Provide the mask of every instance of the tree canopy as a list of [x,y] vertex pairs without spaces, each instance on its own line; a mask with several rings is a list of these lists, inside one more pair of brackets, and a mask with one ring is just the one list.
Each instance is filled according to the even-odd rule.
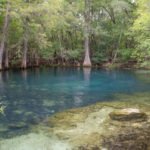
[[75,1],[71,0],[0,0],[0,69],[18,66],[26,69],[29,66],[37,66],[41,64],[52,65],[78,65],[88,66],[95,65],[99,66],[101,63],[108,62],[112,63],[119,62],[128,62],[133,61],[145,65],[149,64],[150,52],[150,4],[149,0],[100,0],[79,0]]

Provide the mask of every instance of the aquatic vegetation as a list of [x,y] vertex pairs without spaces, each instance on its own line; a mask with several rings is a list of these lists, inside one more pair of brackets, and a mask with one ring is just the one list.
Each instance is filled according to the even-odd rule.
[[[8,106],[5,110],[5,117],[1,116],[0,121],[6,125],[11,124],[19,124],[23,122],[29,126],[37,124],[42,121],[45,117],[53,115],[68,109],[86,106],[102,101],[109,101],[110,105],[112,101],[122,101],[118,94],[127,94],[131,95],[136,92],[143,92],[148,93],[150,88],[150,84],[139,80],[133,71],[125,70],[100,70],[94,69],[68,68],[54,68],[48,69],[40,68],[37,73],[34,68],[33,70],[28,70],[27,69],[25,79],[22,73],[23,72],[15,71],[4,73],[1,79],[3,84],[0,84],[0,101],[4,102],[4,106]],[[18,134],[19,130],[11,130],[0,134],[0,136],[5,137],[9,137],[9,133],[12,135]],[[135,107],[137,105],[134,101],[138,100],[140,104],[140,99],[134,98],[131,99],[127,97],[125,101],[129,100],[133,102]],[[76,115],[76,121],[82,120],[87,115]],[[148,103],[149,100],[143,96],[139,96],[141,97],[141,103]],[[116,103],[117,107],[123,104]],[[72,127],[75,123],[75,118]],[[48,89],[46,90],[40,90],[42,89]],[[65,118],[65,115],[61,117]],[[70,115],[70,120],[72,119]],[[51,122],[51,127],[53,124]],[[19,132],[22,134],[22,131]],[[26,128],[24,128],[24,132]],[[4,77],[7,76],[7,78]]]
[[131,108],[124,108],[126,109],[117,110],[110,113],[109,115],[112,120],[125,121],[134,121],[132,120],[141,121],[145,121],[147,119],[147,115],[143,112],[142,113],[139,109]]
[[[150,111],[149,107],[150,101],[148,101],[150,94],[148,93],[136,93],[130,96],[125,94],[115,95],[116,100],[109,102],[99,102],[95,104],[84,107],[71,109],[61,112],[55,114],[44,119],[40,124],[32,125],[29,132],[24,135],[17,136],[12,137],[9,139],[4,139],[0,141],[0,150],[9,150],[9,146],[12,150],[96,150],[109,149],[113,146],[113,150],[124,150],[117,146],[120,145],[128,149],[130,145],[132,149],[147,150],[145,148],[150,148],[149,140],[150,138],[150,128],[149,124],[150,118]],[[119,120],[114,119],[109,115],[115,112],[121,112],[126,110],[130,110],[125,115],[131,119]],[[19,126],[12,125],[12,128],[18,129],[23,127],[24,123]],[[135,113],[143,113],[137,120]],[[30,111],[27,115],[34,115]],[[143,100],[147,103],[143,103],[139,100]],[[144,117],[147,116],[146,119],[142,119],[141,117]],[[132,117],[128,114],[128,113],[132,113]]]
[[[150,111],[150,92],[149,94],[150,86],[149,82],[144,82],[137,77],[134,72],[130,71],[96,70],[97,69],[91,70],[87,69],[82,70],[70,69],[66,70],[59,69],[58,73],[54,72],[50,69],[45,72],[41,69],[38,73],[38,78],[31,69],[27,72],[32,76],[26,76],[26,80],[22,80],[19,73],[12,73],[10,78],[1,84],[0,85],[1,90],[0,91],[2,106],[7,106],[6,109],[2,109],[5,115],[0,115],[0,148],[3,147],[7,150],[12,146],[12,150],[16,150],[14,146],[20,150],[21,150],[19,144],[29,144],[24,147],[33,150],[37,150],[34,146],[37,141],[39,144],[40,150],[46,150],[53,147],[47,141],[54,141],[55,150],[62,146],[65,150],[87,150],[107,148],[115,142],[113,142],[116,138],[118,143],[120,142],[119,133],[121,133],[121,138],[130,137],[126,132],[131,128],[137,136],[140,134],[139,128],[143,132],[143,136],[149,136],[149,132],[146,132],[149,121]],[[142,115],[125,116],[126,119],[113,119],[110,114],[114,112],[129,108],[142,112]],[[16,86],[12,87],[9,83],[15,81]],[[42,147],[43,140],[45,140],[47,147]],[[39,138],[39,141],[31,138]],[[68,145],[69,149],[65,149]],[[113,139],[110,141],[106,139]],[[144,143],[148,146],[150,144]],[[42,89],[48,89],[46,90],[40,90]]]
[[[143,99],[147,99],[148,92],[144,98],[144,94],[140,93],[140,94],[136,94],[131,96],[127,95],[120,95],[121,101],[106,102],[102,102],[89,106],[81,108],[76,109],[72,109],[61,113],[58,113],[47,119],[45,124],[49,128],[45,129],[48,130],[51,135],[52,133],[60,139],[70,143],[73,147],[73,150],[93,150],[109,149],[113,144],[114,150],[118,149],[114,143],[116,139],[118,139],[116,144],[120,144],[125,145],[125,148],[130,145],[133,148],[139,148],[139,150],[142,150],[143,146],[141,146],[144,140],[140,139],[145,135],[146,136],[144,145],[146,145],[146,147],[150,147],[150,145],[148,141],[150,136],[150,132],[147,132],[150,128],[148,127],[150,119],[150,112],[149,105],[140,103],[141,98],[143,95]],[[122,114],[125,119],[113,119],[113,117],[109,117],[113,114],[117,112],[117,117],[119,112],[123,113],[126,109],[126,113]],[[131,140],[130,140],[132,132],[136,136]],[[139,144],[132,144],[135,142],[137,137]],[[125,137],[130,144],[125,144]],[[119,140],[121,134],[122,141]],[[137,95],[142,95],[138,97]],[[128,96],[128,101],[126,100]],[[132,101],[129,100],[132,99]],[[136,97],[136,102],[135,100]],[[150,105],[150,100],[149,103]]]
[[7,107],[3,105],[3,103],[0,103],[0,114],[5,115],[5,109]]
[[149,144],[150,138],[150,128],[149,123],[146,123],[139,126],[139,125],[136,127],[131,127],[133,126],[125,127],[127,126],[122,127],[119,131],[111,136],[107,137],[105,137],[103,143],[103,147],[105,147],[105,149],[118,150],[127,150],[125,149],[132,150],[149,150],[150,148],[150,142]]

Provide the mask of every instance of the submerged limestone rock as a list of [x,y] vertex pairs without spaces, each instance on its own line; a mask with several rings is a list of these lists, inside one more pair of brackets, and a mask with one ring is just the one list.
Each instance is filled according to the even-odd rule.
[[62,112],[57,113],[45,119],[44,121],[37,125],[33,125],[31,130],[36,134],[30,134],[13,138],[13,139],[4,140],[0,141],[0,150],[9,150],[9,146],[13,150],[150,150],[150,103],[149,96],[142,96],[137,95],[124,97],[123,100],[110,102],[102,102],[92,105],[85,107],[72,109]]
[[150,148],[150,142],[149,144],[150,138],[150,124],[147,122],[143,123],[141,123],[141,126],[137,128],[137,127],[128,126],[120,128],[120,129],[118,133],[115,133],[108,137],[108,136],[104,138],[103,145],[104,148],[105,146],[105,149],[110,150],[110,149],[113,150],[149,150]]
[[71,150],[71,148],[69,144],[59,140],[55,138],[52,138],[42,133],[31,133],[29,134],[28,134],[16,137],[10,139],[0,140],[0,150]]
[[[143,150],[147,150],[150,146],[148,141],[150,136],[149,127],[146,127],[149,123],[150,110],[148,105],[142,104],[136,101],[126,100],[125,101],[107,102],[102,102],[86,107],[75,109],[70,110],[60,113],[58,113],[49,118],[46,123],[49,129],[50,133],[55,135],[61,140],[67,141],[73,148],[69,150],[110,150],[113,146],[113,150],[132,150]],[[122,145],[121,149],[118,145]]]
[[8,127],[10,129],[14,129],[15,130],[19,129],[28,128],[28,125],[24,122],[16,122],[18,123],[9,124]]
[[134,121],[132,120],[136,121],[135,120],[139,121],[143,121],[146,120],[147,116],[143,111],[142,113],[139,109],[131,108],[124,108],[126,109],[116,110],[114,111],[109,114],[109,115],[112,120],[125,121]]
[[113,129],[109,127],[109,122],[110,118],[109,117],[109,113],[113,111],[113,108],[108,106],[104,106],[106,105],[104,104],[100,105],[98,104],[87,107],[83,107],[83,108],[69,110],[65,112],[61,113],[59,113],[47,119],[46,125],[49,127],[49,133],[50,133],[56,136],[61,140],[64,140],[68,142],[72,145],[73,149],[70,150],[76,150],[81,149],[85,146],[89,148],[100,146],[102,137],[101,135],[105,133],[105,132],[109,130],[110,132],[114,130]]

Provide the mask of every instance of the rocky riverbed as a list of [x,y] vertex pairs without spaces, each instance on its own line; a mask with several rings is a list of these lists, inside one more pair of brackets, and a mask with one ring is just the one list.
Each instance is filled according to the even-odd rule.
[[150,149],[150,143],[149,145],[150,137],[150,124],[149,116],[150,112],[146,108],[142,107],[138,107],[138,105],[130,105],[130,108],[128,107],[129,103],[120,102],[120,104],[115,102],[111,103],[99,103],[92,106],[83,108],[70,110],[63,113],[57,114],[47,120],[47,126],[49,126],[49,132],[53,133],[56,136],[60,139],[65,141],[71,145],[73,150],[130,150],[146,150]]
[[71,109],[64,112],[57,113],[52,116],[47,118],[37,126],[32,126],[31,130],[32,133],[11,139],[0,141],[0,150],[9,150],[10,146],[12,150],[74,150],[150,150],[150,104],[149,93],[139,94],[140,93],[131,96],[125,95],[117,95],[115,99],[119,98],[120,100],[115,101],[111,102],[102,102],[85,107],[75,109]]

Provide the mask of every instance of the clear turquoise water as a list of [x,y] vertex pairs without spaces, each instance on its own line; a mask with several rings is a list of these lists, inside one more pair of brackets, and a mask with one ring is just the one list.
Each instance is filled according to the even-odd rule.
[[119,71],[110,71],[94,69],[92,70],[88,69],[70,68],[50,68],[44,69],[34,69],[22,71],[7,71],[0,74],[0,100],[2,104],[6,106],[5,115],[0,115],[0,137],[4,138],[8,138],[17,134],[21,134],[25,132],[29,129],[30,125],[37,124],[41,121],[46,117],[52,114],[71,108],[84,106],[101,101],[109,101],[114,100],[114,95],[120,93],[131,94],[137,92],[146,92],[150,91],[150,83],[147,76],[140,78],[141,75],[137,75],[134,71],[129,71],[125,70]]

